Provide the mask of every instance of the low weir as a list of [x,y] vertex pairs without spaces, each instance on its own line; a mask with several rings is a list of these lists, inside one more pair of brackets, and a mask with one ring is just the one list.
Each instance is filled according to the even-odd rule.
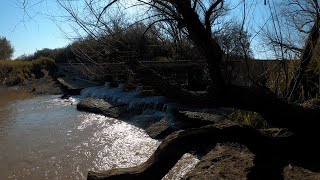
[[162,96],[142,96],[138,87],[136,90],[130,91],[126,91],[122,89],[122,84],[118,87],[111,87],[107,85],[106,86],[102,86],[90,87],[82,90],[80,94],[85,98],[87,97],[96,98],[102,99],[115,105],[123,104],[127,104],[129,108],[145,110],[148,109],[160,111],[166,112],[165,111],[169,110],[170,104],[166,98]]

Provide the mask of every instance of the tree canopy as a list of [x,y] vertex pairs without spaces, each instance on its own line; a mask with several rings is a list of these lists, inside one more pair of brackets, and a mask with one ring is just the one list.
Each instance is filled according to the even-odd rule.
[[7,60],[11,59],[11,58],[13,54],[14,50],[9,40],[8,41],[6,37],[0,37],[0,60]]

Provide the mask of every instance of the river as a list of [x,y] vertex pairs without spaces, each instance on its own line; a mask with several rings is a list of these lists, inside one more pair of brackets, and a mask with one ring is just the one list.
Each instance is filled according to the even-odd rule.
[[[33,96],[23,91],[15,89],[0,89],[0,179],[85,179],[89,170],[100,171],[118,167],[125,167],[134,166],[146,161],[155,150],[160,143],[158,140],[151,139],[143,130],[119,120],[95,114],[76,111],[76,105],[79,97],[74,97],[68,100],[63,100],[56,96],[49,95],[43,96]],[[194,158],[187,155],[186,162],[176,168],[174,174],[185,174],[186,168],[198,161]],[[167,179],[177,179],[176,175],[169,174]]]

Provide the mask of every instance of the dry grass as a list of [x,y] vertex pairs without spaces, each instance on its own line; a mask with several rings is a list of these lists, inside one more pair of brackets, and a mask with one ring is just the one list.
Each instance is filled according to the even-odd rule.
[[13,61],[9,60],[1,60],[0,63],[0,82],[2,85],[11,86],[16,85],[22,82],[26,79],[32,78],[36,78],[42,76],[43,76],[43,74],[41,70],[44,69],[51,71],[55,69],[55,61],[49,58],[44,58],[42,57],[31,61],[21,61],[17,60]]
[[269,126],[266,120],[263,119],[258,113],[254,112],[239,110],[237,109],[231,114],[230,119],[231,119],[242,123],[256,128],[266,128]]

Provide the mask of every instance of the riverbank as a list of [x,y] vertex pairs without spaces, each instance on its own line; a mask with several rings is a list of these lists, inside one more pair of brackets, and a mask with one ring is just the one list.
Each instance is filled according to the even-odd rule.
[[[31,96],[24,100],[23,98],[12,99],[10,104],[5,109],[7,114],[0,126],[0,131],[6,133],[0,136],[0,141],[3,146],[0,147],[0,170],[0,177],[11,178],[43,179],[46,177],[50,179],[58,178],[61,179],[85,179],[88,170],[101,171],[119,167],[130,167],[143,163],[154,151],[160,142],[149,137],[143,129],[136,126],[118,119],[85,112],[76,111],[75,107],[79,99],[72,97],[66,101],[56,96],[46,95],[34,96]],[[186,162],[182,161],[169,175],[173,179],[179,179],[191,165],[198,161],[191,155],[186,157]],[[18,92],[18,87],[10,87],[6,93]],[[0,94],[6,97],[7,94]],[[20,147],[15,150],[14,147]]]
[[[151,138],[161,139],[165,138],[171,133],[175,131],[181,130],[213,124],[221,124],[228,119],[225,115],[219,113],[228,111],[226,109],[204,110],[193,110],[189,108],[184,109],[180,107],[175,107],[171,114],[174,118],[164,112],[166,115],[159,118],[154,114],[150,113],[146,117],[143,112],[153,112],[157,110],[161,112],[166,107],[164,102],[159,100],[147,103],[146,99],[134,90],[129,91],[119,88],[101,86],[86,89],[86,94],[82,94],[89,98],[80,101],[77,108],[80,110],[92,112],[108,116],[119,118],[124,121],[132,124],[143,129]],[[183,177],[187,179],[245,179],[250,170],[254,164],[254,155],[245,146],[230,142],[231,143],[218,144],[217,146],[203,145],[202,150],[193,152],[200,160],[191,171]],[[283,171],[284,176],[286,180],[297,179],[320,179],[320,174],[299,167],[294,164],[288,164]],[[271,136],[280,136],[286,130],[274,128],[260,130]],[[135,117],[132,121],[127,117]],[[177,121],[177,119],[183,119],[183,121]],[[150,133],[157,134],[154,136]],[[178,116],[180,118],[174,119]]]
[[25,80],[22,82],[14,86],[9,86],[1,85],[0,88],[6,89],[10,89],[14,88],[26,91],[27,92],[36,95],[58,95],[62,94],[62,92],[60,86],[56,81],[54,77],[48,75],[44,75],[46,76],[37,79],[33,79]]
[[61,91],[59,85],[56,80],[55,74],[57,70],[57,67],[54,60],[49,58],[42,57],[37,59],[29,61],[21,61],[17,60],[13,61],[9,60],[5,61],[0,61],[0,87],[4,88],[9,87],[13,87],[23,89],[34,94],[48,94],[52,95],[61,94]]
[[[100,86],[100,88],[92,87],[102,91],[95,91],[88,98],[81,101],[77,105],[79,110],[103,115],[107,117],[114,117],[137,127],[147,133],[152,139],[163,139],[172,132],[179,130],[221,122],[225,118],[216,111],[206,112],[194,112],[189,109],[183,109],[177,110],[171,115],[178,116],[186,121],[181,122],[177,121],[173,121],[174,117],[168,116],[167,111],[168,107],[165,102],[151,96],[149,100],[134,90],[129,91],[125,90],[120,87],[115,88],[111,88]],[[214,147],[203,145],[204,152],[200,153],[195,153],[201,160],[192,171],[185,176],[188,179],[244,179],[252,166],[254,157],[252,153],[245,147],[238,144],[220,144]],[[61,94],[60,85],[55,81],[55,77],[50,76],[47,72],[44,71],[44,77],[26,80],[15,87],[27,90],[26,91],[36,95],[53,94]],[[285,179],[320,179],[320,175],[311,171],[297,167],[293,165],[288,165],[284,170]],[[93,119],[87,121],[90,123],[95,123]],[[104,133],[98,130],[94,133]]]
[[62,92],[59,84],[56,80],[55,77],[53,77],[47,74],[43,77],[38,79],[34,79],[25,81],[22,83],[18,85],[22,88],[28,89],[27,90],[30,92],[37,95],[58,95],[62,94]]
[[[180,109],[173,112],[170,108],[169,102],[155,97],[148,97],[154,101],[148,101],[148,98],[142,96],[134,90],[128,92],[120,88],[99,86],[90,88],[83,91],[82,95],[87,98],[80,101],[77,105],[77,109],[83,111],[91,112],[117,118],[141,128],[152,138],[161,140],[165,138],[170,134],[176,131],[217,123],[221,123],[226,118],[221,114],[227,110],[220,109],[220,115],[218,109],[209,111],[210,110],[198,110],[198,111],[180,107]],[[189,172],[184,174],[182,177],[189,179],[246,179],[246,175],[253,163],[254,155],[248,151],[246,147],[236,144],[222,144],[217,146],[204,145],[201,151],[193,152],[193,156],[202,159],[194,164],[190,164]],[[166,179],[175,179],[173,175],[169,172]],[[185,121],[179,121],[176,119],[184,119]],[[175,106],[174,109],[179,108]]]
[[102,171],[118,167],[125,167],[138,165],[147,159],[157,147],[159,145],[159,141],[152,139],[141,129],[119,120],[91,113],[81,112],[76,110],[77,98],[72,97],[68,100],[61,99],[59,95],[33,95],[22,91],[10,88],[0,93],[0,179],[30,179],[34,180],[51,179],[86,179],[88,170]]

